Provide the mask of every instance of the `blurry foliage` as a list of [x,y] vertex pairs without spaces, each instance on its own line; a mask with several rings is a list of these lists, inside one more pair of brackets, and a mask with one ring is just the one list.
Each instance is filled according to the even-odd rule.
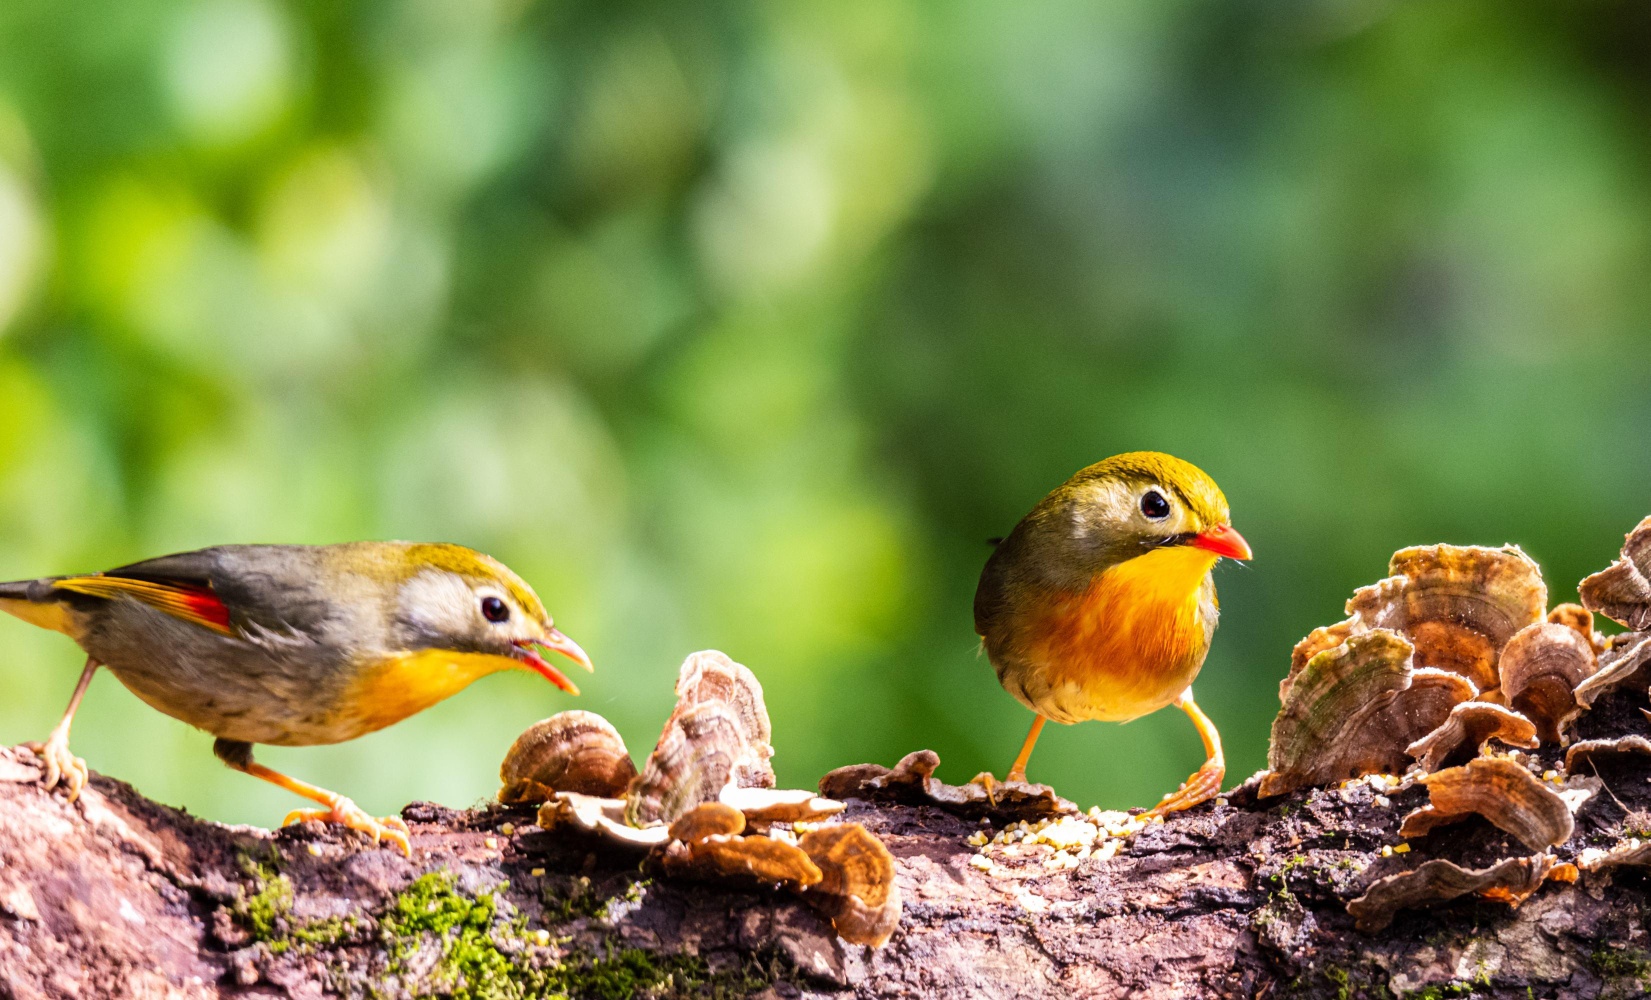
[[[578,705],[607,714],[637,747],[651,744],[683,654],[713,645],[752,665],[768,688],[783,781],[806,785],[831,766],[935,747],[952,781],[1007,764],[1028,722],[978,654],[969,603],[986,544],[1079,466],[1123,449],[1162,448],[1199,463],[1221,482],[1258,560],[1219,571],[1225,617],[1198,692],[1226,736],[1234,781],[1259,766],[1289,647],[1407,543],[1518,541],[1543,562],[1557,601],[1651,508],[1648,420],[1650,17],[1640,5],[1332,0],[934,5],[885,0],[794,6],[430,0],[373,3],[257,0],[10,1],[0,5],[0,578],[78,571],[212,542],[397,537],[456,540],[494,553],[525,575],[600,665]],[[529,721],[574,704],[528,674],[495,677],[405,724],[343,747],[263,751],[264,758],[386,811],[413,797],[463,804],[491,793],[501,752]],[[206,736],[147,710],[105,676],[81,712],[74,745],[95,766],[216,819],[270,823],[295,802],[215,764]],[[1199,762],[1198,739],[1177,712],[1127,726],[1084,725],[1046,735],[1032,772],[1084,802],[1147,805]],[[1,620],[0,739],[40,738],[61,711],[79,662],[68,640]]]

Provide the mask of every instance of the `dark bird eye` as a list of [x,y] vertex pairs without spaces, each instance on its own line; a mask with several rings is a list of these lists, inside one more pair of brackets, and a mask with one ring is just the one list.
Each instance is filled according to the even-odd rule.
[[1143,514],[1152,520],[1159,520],[1168,516],[1170,512],[1170,504],[1158,490],[1148,490],[1142,497],[1140,501],[1140,508]]
[[503,600],[495,596],[488,596],[481,599],[481,610],[484,616],[488,621],[496,623],[507,621],[510,616],[510,610]]

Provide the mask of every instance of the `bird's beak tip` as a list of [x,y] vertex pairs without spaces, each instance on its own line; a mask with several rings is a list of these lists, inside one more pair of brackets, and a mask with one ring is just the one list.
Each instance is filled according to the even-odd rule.
[[582,666],[588,671],[593,671],[593,666],[588,656],[579,645],[554,628],[549,628],[544,639],[521,640],[514,643],[520,660],[530,669],[544,677],[557,687],[575,696],[579,695],[579,690],[573,682],[538,654],[536,648],[560,653]]
[[1190,544],[1223,557],[1239,560],[1249,560],[1253,557],[1251,548],[1245,539],[1230,525],[1221,525],[1200,533],[1193,537]]
[[538,645],[563,655],[580,665],[588,672],[594,673],[594,666],[588,654],[573,640],[553,627],[547,627],[545,640],[539,641]]

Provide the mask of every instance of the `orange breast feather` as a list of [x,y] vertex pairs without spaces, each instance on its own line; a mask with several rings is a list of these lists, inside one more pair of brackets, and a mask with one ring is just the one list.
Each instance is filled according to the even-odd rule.
[[1201,549],[1179,546],[1158,549],[1103,571],[1082,594],[1054,595],[1030,617],[1025,637],[1028,660],[1043,670],[1050,702],[1045,711],[1058,721],[1093,719],[1120,721],[1135,718],[1170,704],[1192,681],[1207,651],[1207,636],[1199,605],[1201,585],[1218,557]]

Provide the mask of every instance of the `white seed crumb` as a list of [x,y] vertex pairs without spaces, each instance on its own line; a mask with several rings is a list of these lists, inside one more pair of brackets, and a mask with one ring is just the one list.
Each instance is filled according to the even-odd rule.
[[318,857],[322,855],[322,850],[319,844],[311,843],[307,845],[307,852],[312,856]]
[[498,847],[498,842],[496,838],[492,837],[486,837],[483,842],[485,847],[490,850],[496,850]]
[[1215,805],[1219,807],[1224,807],[1229,805],[1229,800],[1224,797],[1219,797],[1215,799]]
[[1380,856],[1385,857],[1392,857],[1394,852],[1391,845],[1383,845],[1380,851]]
[[977,831],[968,837],[966,842],[971,846],[978,847],[983,847],[988,843],[988,839],[983,831]]
[[1556,769],[1548,769],[1542,776],[1544,780],[1551,782],[1558,782],[1560,776]]
[[534,937],[535,943],[542,947],[547,946],[550,941],[550,935],[548,930],[540,929],[535,932]]
[[508,837],[514,834],[516,829],[513,823],[509,823],[507,822],[501,826],[500,831],[504,836]]
[[970,865],[975,868],[984,871],[989,870],[992,866],[992,862],[984,854],[976,854],[970,860]]
[[1376,795],[1373,800],[1375,805],[1381,808],[1391,808],[1391,800],[1383,795]]

